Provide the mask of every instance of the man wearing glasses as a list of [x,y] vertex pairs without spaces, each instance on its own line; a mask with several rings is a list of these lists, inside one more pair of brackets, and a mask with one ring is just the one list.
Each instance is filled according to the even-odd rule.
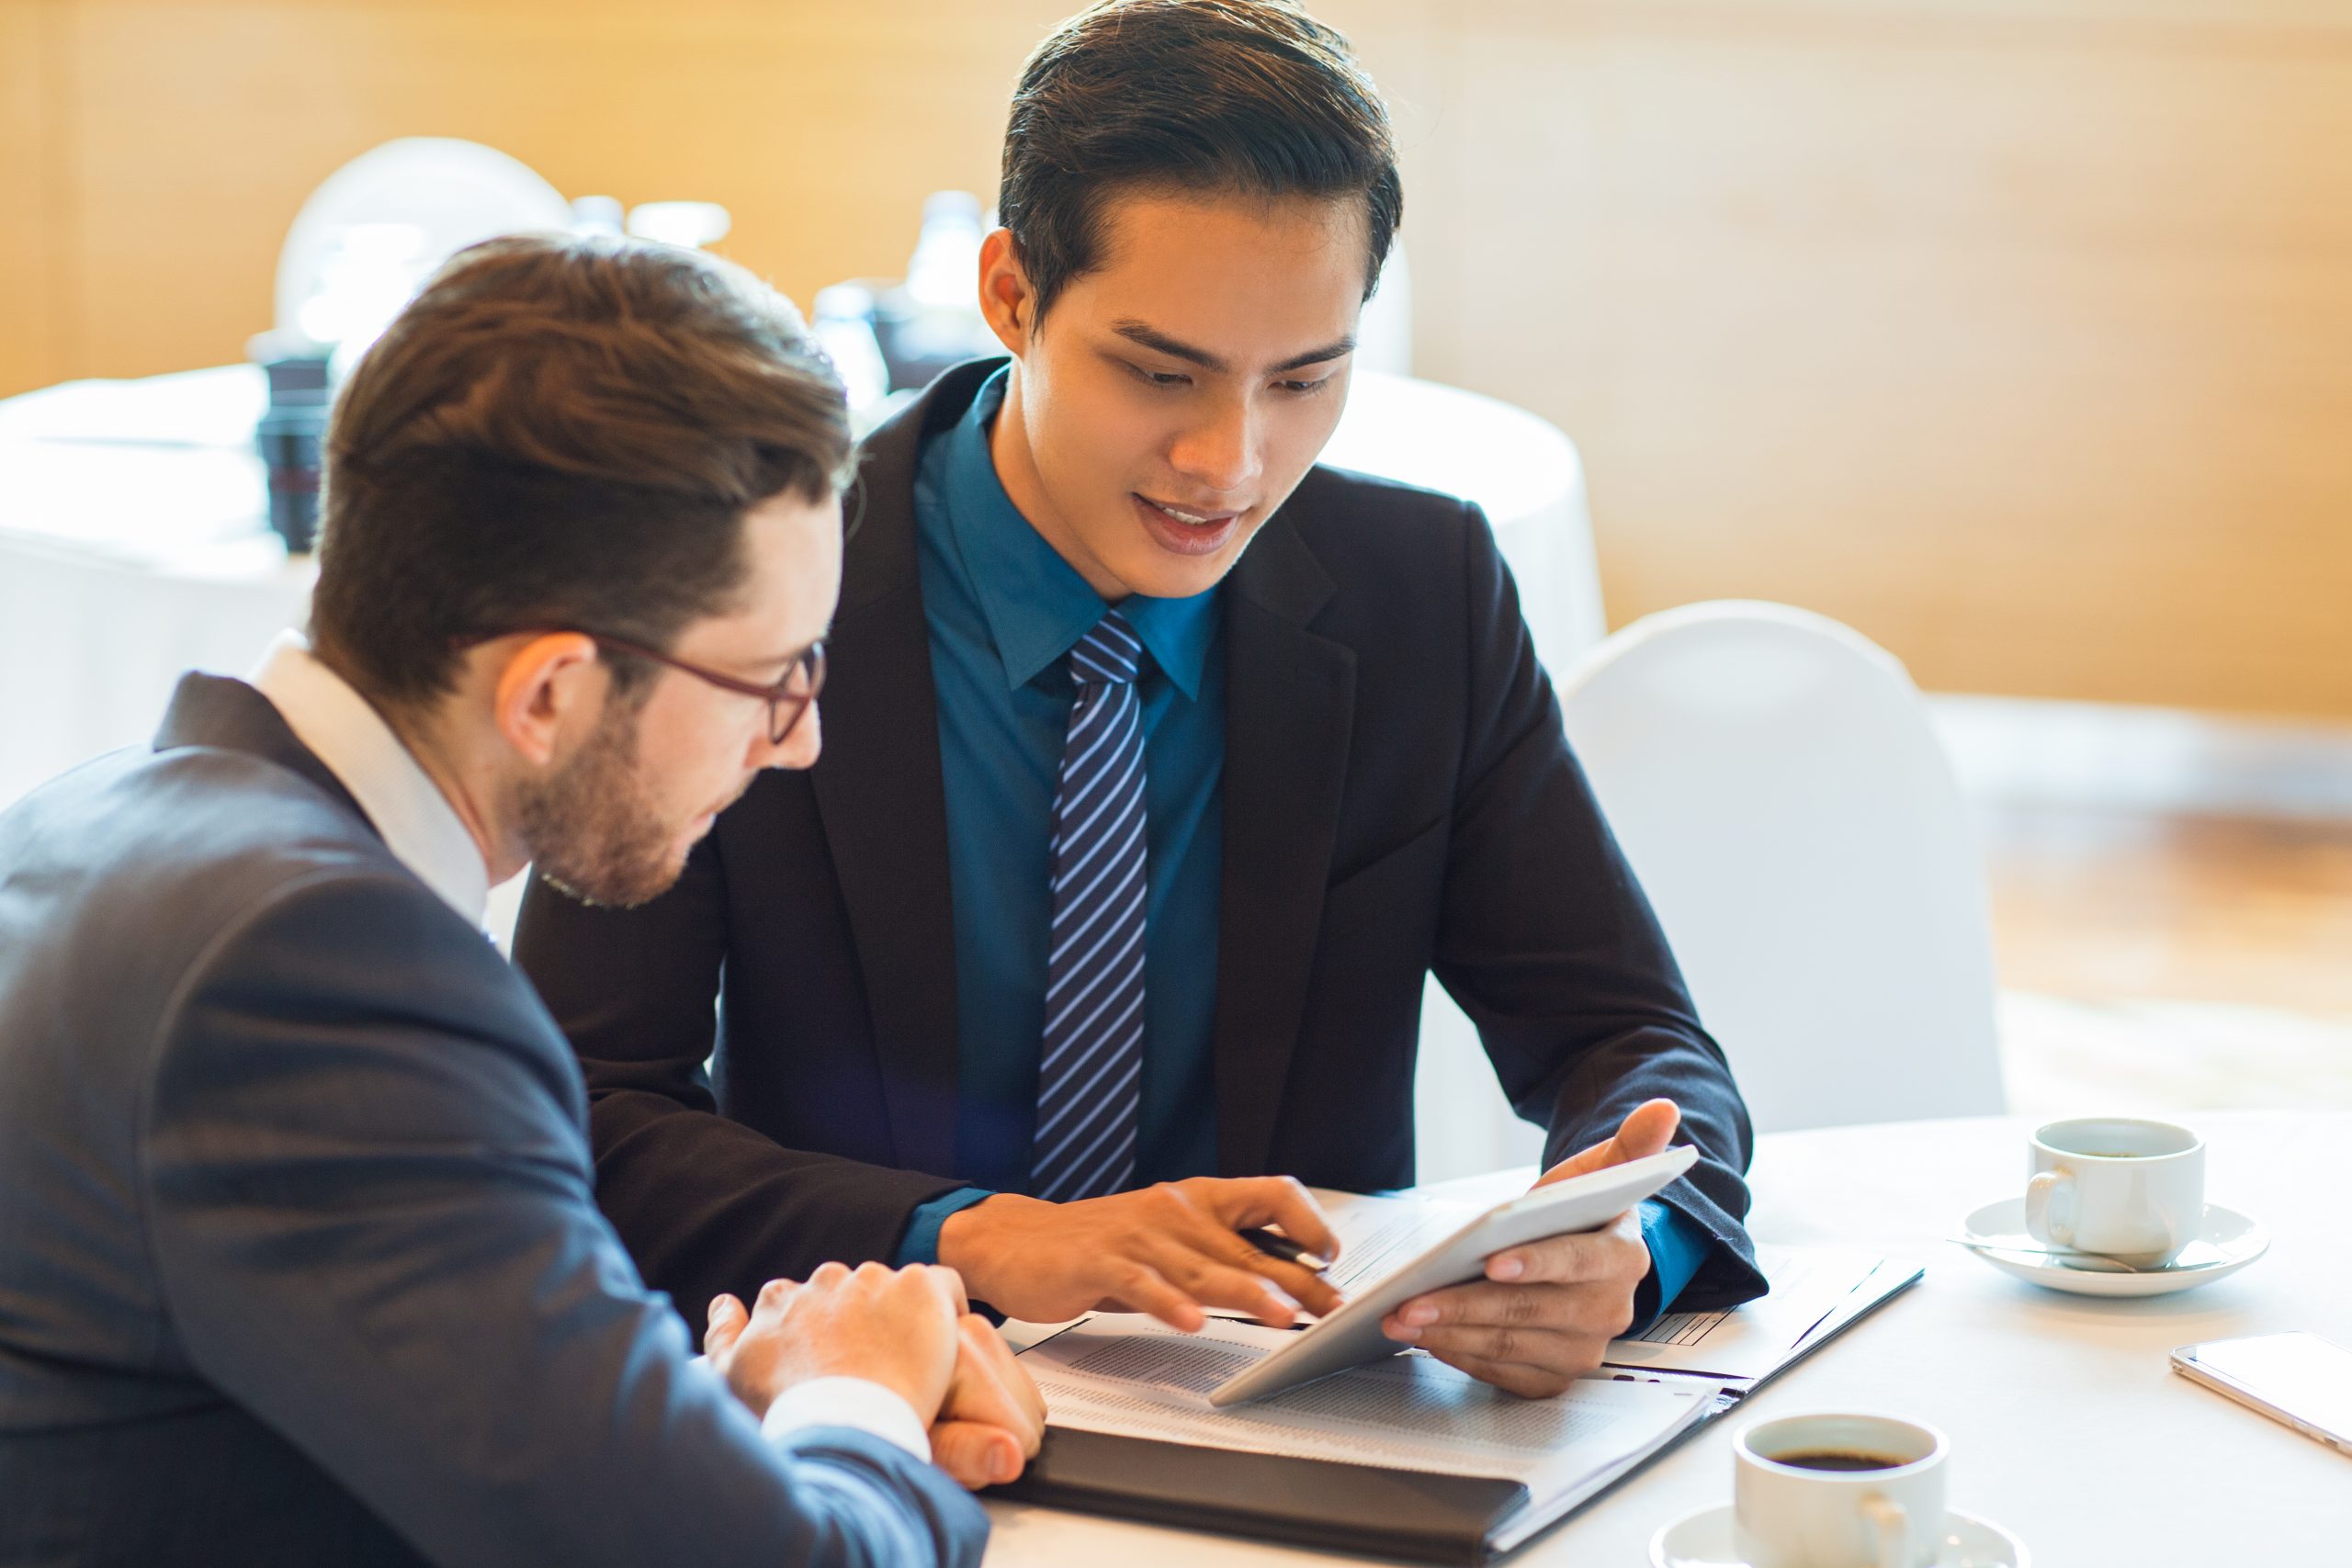
[[958,1487],[1012,1479],[1038,1443],[1043,1414],[1034,1385],[942,1267],[777,1269],[695,1305],[707,1366],[595,1209],[583,1086],[553,1020],[482,932],[485,892],[531,861],[582,896],[622,906],[659,896],[718,813],[761,774],[815,761],[823,636],[836,603],[848,432],[842,391],[785,303],[754,281],[698,254],[628,242],[512,238],[454,259],[360,361],[328,438],[326,527],[310,636],[283,637],[250,682],[187,676],[153,745],[96,760],[0,814],[0,1563],[481,1564],[977,1564],[987,1520]]
[[1680,1129],[1704,1156],[1689,1178],[1602,1232],[1512,1249],[1477,1282],[1405,1304],[1386,1331],[1514,1393],[1549,1394],[1596,1364],[1609,1337],[1670,1304],[1727,1306],[1762,1290],[1742,1224],[1749,1128],[1722,1054],[1702,1029],[1648,907],[1597,813],[1485,521],[1461,502],[1312,467],[1341,412],[1357,320],[1402,210],[1395,154],[1378,97],[1334,33],[1272,0],[1114,0],[1071,19],[1032,55],[1013,97],[996,232],[982,254],[981,305],[1012,359],[952,370],[869,441],[839,625],[827,761],[809,774],[763,778],[697,851],[674,892],[636,911],[592,909],[542,885],[527,897],[516,951],[584,1060],[605,1207],[644,1269],[684,1307],[820,1257],[947,1261],[998,1310],[1049,1321],[1113,1301],[1191,1328],[1214,1306],[1282,1324],[1336,1299],[1308,1269],[1259,1255],[1233,1231],[1272,1222],[1319,1252],[1328,1232],[1289,1179],[1363,1190],[1411,1182],[1414,1053],[1425,976],[1433,971],[1471,1014],[1512,1103],[1547,1129],[1555,1175],[1655,1151]]

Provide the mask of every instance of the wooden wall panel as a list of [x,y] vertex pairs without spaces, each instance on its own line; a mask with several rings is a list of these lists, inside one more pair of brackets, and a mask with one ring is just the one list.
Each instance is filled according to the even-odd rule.
[[1447,97],[1419,173],[1424,202],[1414,251],[1425,367],[1528,404],[1571,430],[1586,453],[1612,621],[1696,598],[1748,595],[1803,603],[1849,621],[1903,655],[1925,684],[1957,689],[2352,716],[2352,6],[2172,10],[2161,24],[2105,6],[2012,6],[1991,16],[1905,6],[1555,7],[1532,3],[1472,5],[1451,37]]
[[[2352,0],[1323,0],[1391,94],[1400,122],[1423,371],[1526,403],[1567,428],[1585,451],[1612,620],[1703,596],[1785,598],[1847,619],[1895,650],[1932,687],[2352,716]],[[266,318],[276,248],[303,196],[339,163],[395,134],[458,134],[503,147],[571,193],[716,198],[738,217],[726,250],[804,299],[823,282],[902,265],[921,196],[943,186],[990,191],[1007,87],[1024,51],[1070,0],[0,0],[0,209],[52,215],[0,258],[0,393],[69,374],[133,374],[232,358]]]
[[[1056,17],[1057,4],[948,6],[876,0],[852,6],[764,0],[485,0],[462,6],[404,0],[186,5],[72,0],[83,20],[73,99],[81,134],[77,175],[92,197],[74,243],[93,295],[116,302],[91,321],[90,363],[109,375],[232,357],[266,320],[276,249],[305,195],[340,163],[396,134],[444,134],[478,140],[518,156],[571,196],[596,190],[635,201],[676,196],[725,202],[739,222],[725,248],[801,297],[841,276],[898,271],[910,249],[921,197],[945,186],[990,191],[1005,89],[1022,55]],[[167,257],[175,286],[159,287]]]
[[53,241],[62,217],[56,173],[61,117],[56,113],[51,85],[61,51],[59,0],[0,0],[0,211],[6,219],[0,231],[0,394],[55,379],[65,372],[69,355],[62,333],[62,302],[56,294],[61,254]]

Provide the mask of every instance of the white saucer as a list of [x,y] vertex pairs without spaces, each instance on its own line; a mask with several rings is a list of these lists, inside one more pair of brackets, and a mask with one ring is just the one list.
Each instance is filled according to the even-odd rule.
[[[1698,1510],[1661,1529],[1650,1542],[1649,1558],[1652,1568],[1748,1568],[1747,1562],[1736,1553],[1733,1506],[1726,1504]],[[1955,1510],[1946,1513],[1947,1530],[1935,1568],[2030,1568],[2031,1555],[2018,1540],[1995,1524]]]
[[2002,1271],[2041,1286],[2078,1294],[2107,1297],[2152,1297],[2193,1289],[2235,1273],[2261,1257],[2270,1245],[2266,1229],[2245,1215],[2219,1205],[2207,1204],[2201,1235],[2187,1246],[2172,1264],[2136,1272],[2093,1271],[2030,1253],[2047,1248],[2027,1234],[2021,1197],[1989,1203],[1967,1216],[1964,1238],[1991,1247],[2015,1247],[2019,1252],[1968,1250]]

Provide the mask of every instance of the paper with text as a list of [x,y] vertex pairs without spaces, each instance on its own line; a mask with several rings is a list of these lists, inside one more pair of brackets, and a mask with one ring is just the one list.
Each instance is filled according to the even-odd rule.
[[1747,1381],[1761,1379],[1792,1357],[1815,1331],[1851,1301],[1884,1261],[1879,1254],[1855,1249],[1758,1246],[1756,1257],[1770,1283],[1769,1294],[1727,1312],[1668,1313],[1637,1337],[1613,1341],[1605,1355],[1607,1364],[1638,1369],[1684,1371]]

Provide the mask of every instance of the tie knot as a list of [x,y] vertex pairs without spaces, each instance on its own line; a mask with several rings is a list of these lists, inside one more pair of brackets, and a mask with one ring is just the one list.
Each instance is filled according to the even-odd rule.
[[1108,610],[1099,622],[1073,647],[1069,657],[1073,677],[1081,683],[1132,683],[1137,677],[1143,654],[1142,645],[1118,609]]

